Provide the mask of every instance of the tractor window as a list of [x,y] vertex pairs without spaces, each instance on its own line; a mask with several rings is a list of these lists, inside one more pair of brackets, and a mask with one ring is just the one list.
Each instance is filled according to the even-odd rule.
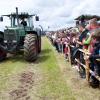
[[29,17],[31,18],[28,18],[28,23],[30,27],[33,27],[33,17]]
[[27,26],[32,27],[33,25],[33,23],[32,18],[29,18],[25,19],[25,20],[27,24]]
[[15,25],[13,26],[18,26],[17,19],[15,19]]
[[18,23],[16,18],[14,18],[13,17],[12,26],[18,26]]
[[19,21],[20,25],[31,27],[33,26],[33,23],[32,18],[27,18],[23,19],[20,19]]

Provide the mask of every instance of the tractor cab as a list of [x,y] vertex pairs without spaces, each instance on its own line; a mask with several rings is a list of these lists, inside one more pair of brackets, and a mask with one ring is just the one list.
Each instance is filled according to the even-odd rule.
[[[10,23],[11,23],[9,27],[7,25],[4,31],[2,40],[3,44],[4,45],[0,45],[0,49],[1,49],[7,53],[7,52],[12,53],[14,53],[22,49],[24,49],[24,53],[25,59],[29,61],[33,61],[35,58],[36,60],[36,58],[38,54],[41,50],[41,31],[38,30],[41,30],[36,28],[35,30],[33,23],[33,16],[35,16],[36,21],[39,21],[39,17],[35,14],[31,15],[27,13],[23,12],[22,13],[18,13],[18,8],[16,8],[16,13],[12,13],[7,15],[1,15],[4,16],[0,18],[1,21],[3,21],[3,17],[9,17],[10,21]],[[32,46],[34,47],[31,47]],[[28,52],[30,53],[27,53]]]
[[34,27],[33,22],[33,16],[36,16],[34,15],[28,15],[30,14],[23,12],[25,13],[21,13],[16,16],[16,13],[14,13],[7,15],[2,15],[5,17],[9,17],[11,23],[10,27],[14,28],[15,27]]

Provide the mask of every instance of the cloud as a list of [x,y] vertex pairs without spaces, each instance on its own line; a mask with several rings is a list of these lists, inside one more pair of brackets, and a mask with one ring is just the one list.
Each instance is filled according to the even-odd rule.
[[99,10],[100,12],[100,8],[99,5],[100,7],[99,0],[85,0],[81,2],[80,5],[76,6],[75,9],[72,10],[72,12],[71,16],[74,18],[82,14],[95,14],[100,15]]
[[56,28],[65,27],[72,25],[74,25],[74,19],[80,15],[83,14],[95,14],[100,15],[100,5],[99,0],[4,0],[0,2],[0,15],[3,14],[7,14],[15,11],[15,8],[16,6],[19,7],[19,11],[21,12],[22,11],[31,13],[35,13],[39,15],[40,16],[40,20],[39,22],[35,22],[37,26],[38,24],[42,25],[45,29],[49,26],[52,28]]

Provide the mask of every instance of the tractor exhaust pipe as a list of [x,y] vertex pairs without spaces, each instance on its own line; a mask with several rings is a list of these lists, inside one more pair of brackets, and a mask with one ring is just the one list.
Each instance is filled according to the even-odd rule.
[[18,7],[16,7],[16,16],[18,25],[19,27],[19,23],[18,12]]

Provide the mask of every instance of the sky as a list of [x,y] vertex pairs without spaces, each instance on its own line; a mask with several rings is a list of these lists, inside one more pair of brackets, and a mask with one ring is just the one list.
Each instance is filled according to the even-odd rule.
[[[75,20],[74,19],[80,15],[85,14],[93,14],[100,15],[100,0],[1,0],[0,3],[0,15],[6,14],[10,14],[11,12],[15,12],[15,8],[17,7],[19,8],[19,12],[29,12],[31,14],[35,14],[39,15],[40,19],[40,21],[38,22],[34,22],[34,23],[36,26],[41,25],[44,29],[48,29],[48,25],[50,30],[54,29],[54,30],[56,29],[72,26],[75,24]],[[7,20],[4,20],[4,22],[0,23],[0,27],[5,26],[9,23],[8,22]]]

